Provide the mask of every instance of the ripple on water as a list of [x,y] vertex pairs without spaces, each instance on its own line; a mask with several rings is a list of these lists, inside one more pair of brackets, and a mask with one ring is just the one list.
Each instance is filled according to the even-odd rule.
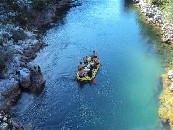
[[[108,129],[112,130],[135,129],[155,129],[155,123],[158,119],[157,112],[157,101],[153,100],[154,91],[156,90],[158,78],[162,70],[157,59],[158,55],[156,55],[157,51],[152,42],[150,45],[145,39],[149,37],[150,35],[141,36],[140,28],[136,20],[137,18],[136,14],[129,9],[127,13],[123,6],[125,1],[119,0],[106,0],[90,1],[82,0],[83,2],[82,6],[73,8],[65,18],[64,24],[53,28],[48,31],[45,37],[45,41],[50,45],[43,49],[34,62],[40,65],[47,82],[43,92],[40,96],[31,95],[31,97],[24,95],[21,100],[19,109],[16,109],[18,116],[26,123],[30,122],[30,125],[33,125],[33,129],[51,129],[74,130],[79,129],[83,130],[88,129],[95,130]],[[84,56],[91,54],[93,50],[96,50],[101,60],[102,65],[96,77],[97,84],[86,84],[81,87],[74,79],[76,72],[76,67]],[[149,48],[153,48],[152,49],[148,51]]]

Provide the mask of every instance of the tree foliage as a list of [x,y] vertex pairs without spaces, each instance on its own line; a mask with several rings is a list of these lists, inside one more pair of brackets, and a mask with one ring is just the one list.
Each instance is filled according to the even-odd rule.
[[12,59],[13,55],[13,51],[11,49],[7,48],[6,49],[0,50],[0,64],[1,62],[0,67],[0,73],[2,71],[5,65],[5,61],[6,62]]
[[172,23],[173,23],[172,20],[173,22],[173,14],[172,16],[173,10],[173,0],[147,0],[148,2],[148,3],[156,5],[161,8],[164,14],[166,20]]
[[11,12],[16,12],[16,15],[14,16],[8,16],[8,18],[3,21],[8,22],[10,20],[12,20],[12,22],[18,22],[20,24],[25,24],[30,21],[32,20],[30,19],[34,19],[35,14],[41,12],[45,11],[49,8],[47,7],[52,3],[54,3],[60,0],[0,0],[0,4],[4,6],[3,7],[6,12],[7,13],[3,15],[8,15],[10,11]]
[[164,5],[168,3],[169,3],[170,0],[151,0],[152,4],[154,4],[160,6]]

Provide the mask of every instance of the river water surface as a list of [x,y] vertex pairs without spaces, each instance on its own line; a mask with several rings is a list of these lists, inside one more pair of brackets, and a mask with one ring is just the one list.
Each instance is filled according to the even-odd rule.
[[[14,111],[16,116],[22,120],[24,124],[32,129],[47,130],[157,130],[161,129],[157,112],[159,104],[158,99],[161,87],[160,76],[164,71],[164,66],[162,62],[163,57],[159,51],[157,43],[159,38],[155,30],[151,27],[141,21],[138,13],[123,0],[80,0],[81,5],[70,9],[70,10],[60,23],[48,30],[44,38],[48,45],[38,55],[34,62],[40,65],[46,80],[46,84],[42,94],[38,96],[36,95],[24,93]],[[97,85],[87,84],[80,86],[74,79],[77,67],[82,57],[92,54],[92,50],[96,50],[101,60],[101,66],[96,78]]]

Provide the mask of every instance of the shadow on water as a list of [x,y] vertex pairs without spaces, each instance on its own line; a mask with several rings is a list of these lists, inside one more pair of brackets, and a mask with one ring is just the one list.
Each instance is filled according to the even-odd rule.
[[63,5],[58,8],[55,13],[55,16],[51,18],[52,20],[53,21],[49,24],[45,26],[41,26],[39,29],[39,32],[42,33],[46,33],[47,30],[56,26],[65,24],[65,19],[70,9],[78,6],[81,6],[81,3],[78,2],[78,0],[73,0],[73,1],[65,5]]
[[[89,85],[90,86],[94,85],[93,81],[84,82],[76,80],[78,84],[80,89],[82,89],[87,86]],[[95,83],[95,85],[96,85],[96,84]]]
[[141,13],[135,9],[134,8],[132,0],[124,0],[124,11],[128,13],[129,12],[133,10],[135,10],[136,13],[138,17],[137,17],[136,21],[139,26],[140,35],[145,42],[146,40],[146,44],[145,46],[147,51],[146,53],[150,55],[154,55],[159,57],[159,59],[158,59],[163,66],[163,67],[167,67],[171,65],[173,65],[173,54],[172,47],[170,47],[170,45],[163,43],[161,37],[161,32],[160,28],[154,25],[150,24],[147,22],[146,21],[145,16],[141,15]]
[[159,59],[160,63],[164,66],[162,67],[167,67],[171,65],[173,65],[173,54],[172,47],[169,47],[171,46],[167,44],[162,42],[161,36],[161,32],[160,28],[151,24],[147,23],[143,15],[142,17],[141,14],[138,12],[137,11],[138,16],[137,23],[139,24],[140,28],[140,33],[142,37],[142,39],[146,41],[147,45],[146,45],[148,53],[154,55],[152,54],[157,55],[161,56],[160,57]]
[[132,4],[133,3],[132,0],[124,0],[123,4],[124,2],[124,7],[130,7]]
[[133,9],[131,8],[133,3],[132,0],[122,0],[124,1],[123,4],[123,9],[125,12],[129,12]]
[[[138,16],[137,23],[139,24],[140,28],[140,33],[142,37],[142,39],[146,41],[147,45],[147,53],[154,55],[157,55],[159,57],[159,61],[164,68],[169,66],[173,64],[172,59],[173,61],[173,54],[172,47],[169,47],[171,46],[167,44],[162,42],[161,36],[161,32],[160,28],[154,25],[147,23],[144,17],[146,16],[141,16],[141,15],[138,11]],[[158,79],[158,80],[156,91],[155,89],[153,93],[154,93],[153,96],[149,102],[148,105],[149,106],[153,101],[154,100],[158,102],[159,102],[159,97],[163,88],[163,84],[161,76]],[[161,124],[163,125],[162,129],[167,130],[169,130],[170,129],[169,124],[170,123],[166,122]]]

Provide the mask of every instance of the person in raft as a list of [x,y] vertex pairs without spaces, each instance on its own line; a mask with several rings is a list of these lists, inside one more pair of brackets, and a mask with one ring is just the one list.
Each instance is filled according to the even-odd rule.
[[91,56],[92,61],[95,62],[97,57],[97,55],[96,51],[93,51],[93,54]]
[[100,63],[100,59],[98,58],[96,58],[94,66],[95,66],[96,69]]
[[91,57],[89,56],[87,56],[83,58],[84,62],[84,64],[87,64],[91,61]]
[[83,67],[82,62],[80,62],[80,64],[78,66],[78,71],[80,71]]
[[88,64],[87,58],[89,57],[87,56],[83,58],[84,62],[84,64]]
[[90,70],[90,64],[85,64],[84,67],[84,71],[87,72]]
[[93,53],[91,57],[96,58],[97,58],[97,54],[96,51],[93,51]]
[[79,71],[79,77],[81,78],[86,76],[86,73],[83,68]]

